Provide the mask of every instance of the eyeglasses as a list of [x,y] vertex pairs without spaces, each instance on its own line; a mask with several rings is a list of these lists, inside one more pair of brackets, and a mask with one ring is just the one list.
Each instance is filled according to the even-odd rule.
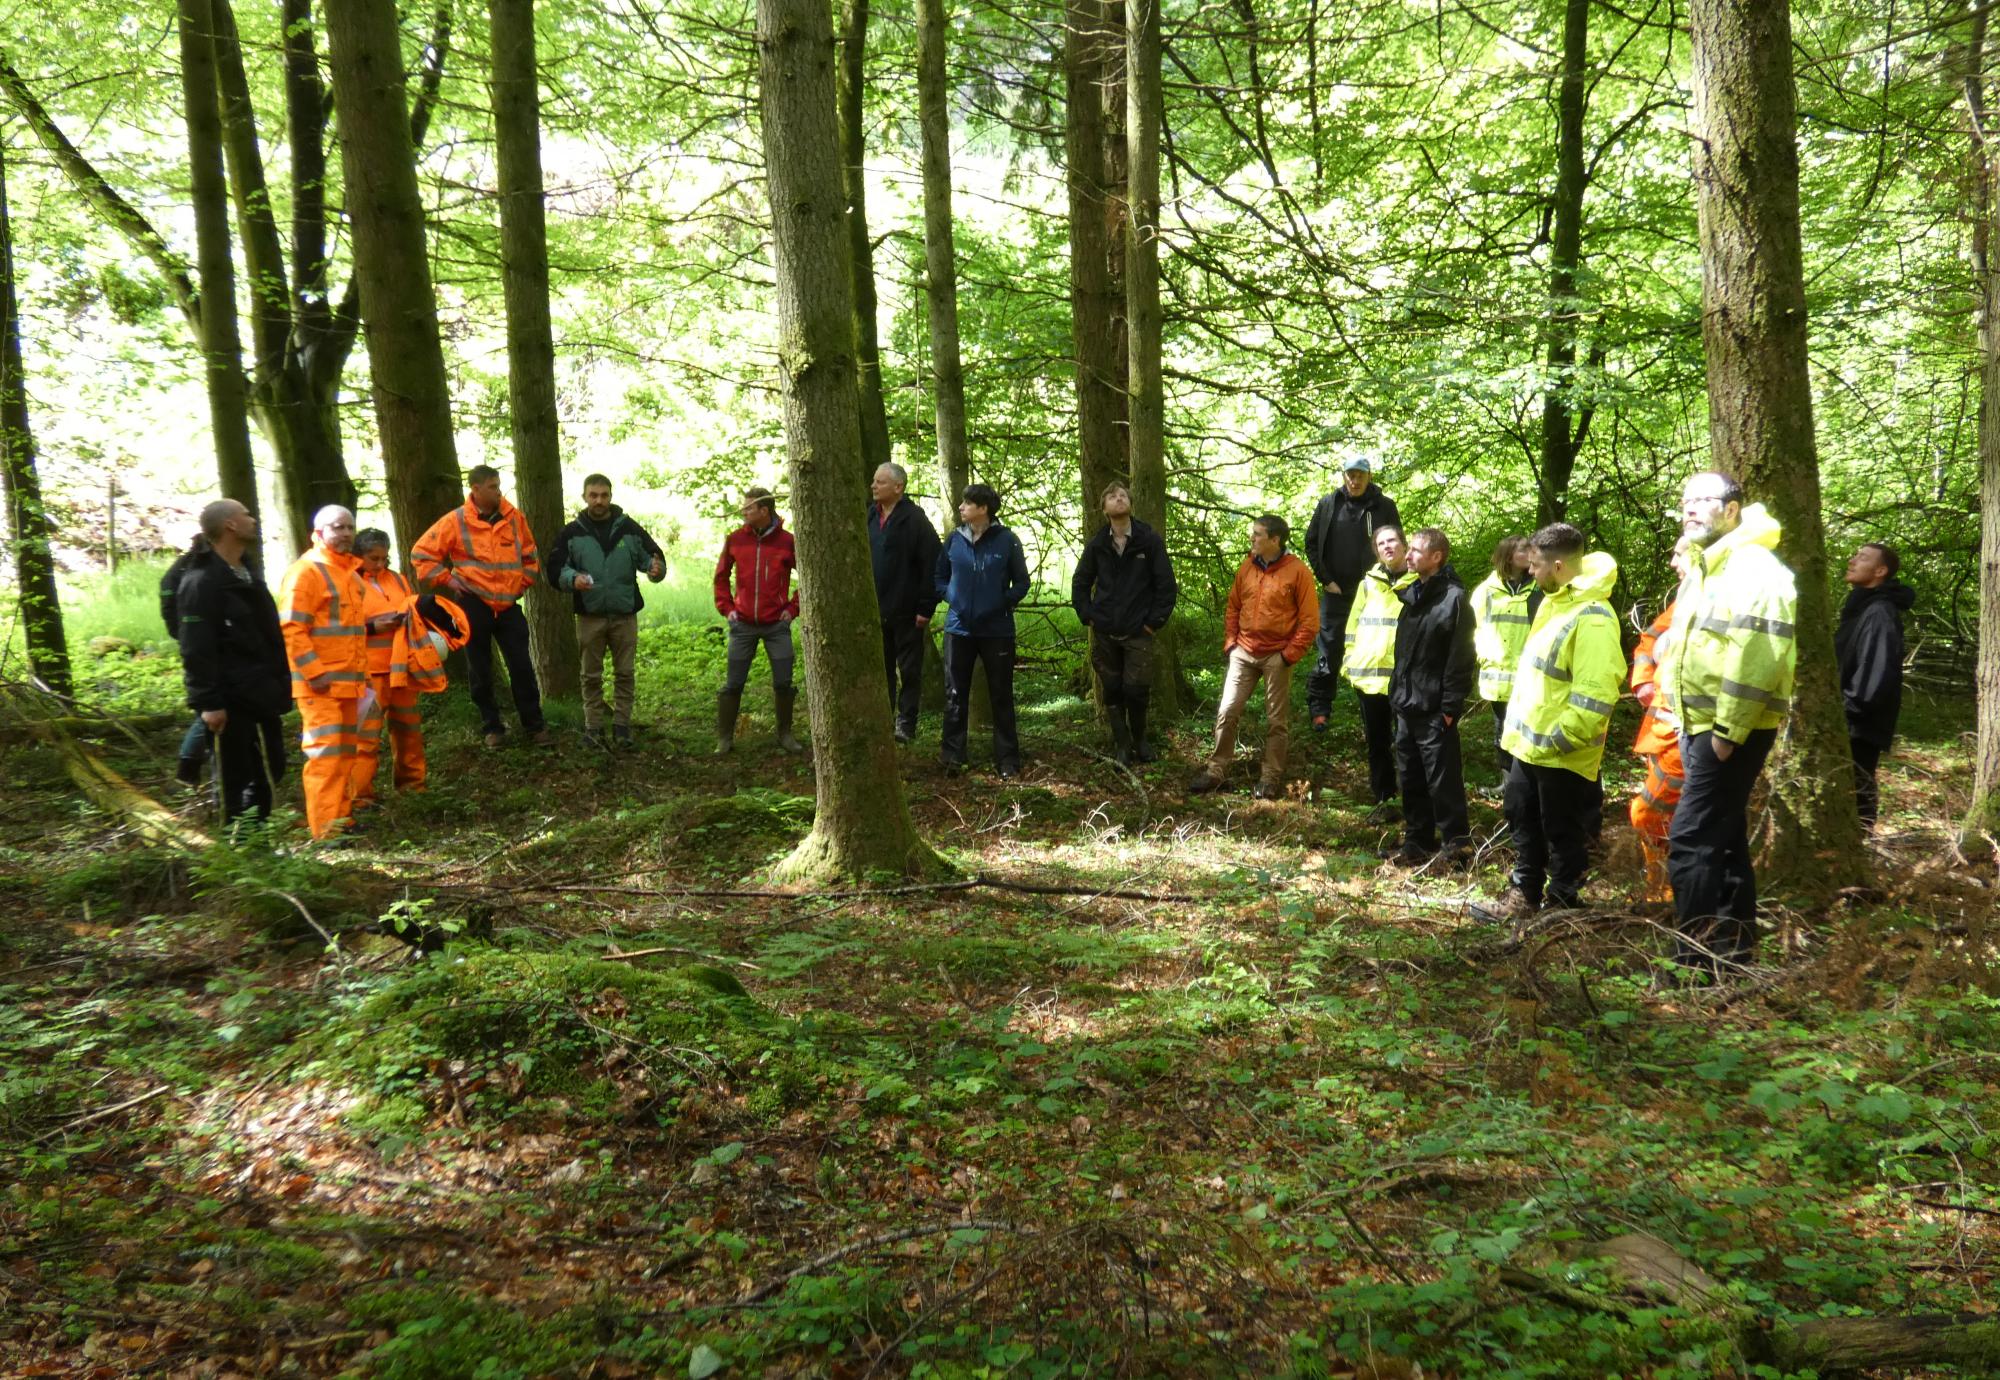
[[1701,505],[1723,506],[1729,501],[1720,495],[1688,495],[1683,497],[1680,507],[1684,509]]

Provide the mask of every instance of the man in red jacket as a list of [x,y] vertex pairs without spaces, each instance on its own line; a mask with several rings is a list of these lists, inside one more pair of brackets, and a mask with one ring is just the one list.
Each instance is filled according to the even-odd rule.
[[766,489],[754,487],[745,491],[742,513],[745,523],[726,538],[714,575],[715,605],[729,622],[725,683],[717,699],[717,754],[733,751],[735,728],[743,693],[759,643],[763,645],[773,678],[779,746],[787,752],[803,752],[803,746],[792,733],[796,690],[793,684],[794,651],[790,625],[800,609],[790,583],[796,562],[793,538],[776,512],[774,496]]

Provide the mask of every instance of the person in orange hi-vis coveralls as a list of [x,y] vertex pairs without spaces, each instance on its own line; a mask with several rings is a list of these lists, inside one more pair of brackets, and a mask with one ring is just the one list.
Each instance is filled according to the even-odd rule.
[[358,573],[360,563],[351,553],[355,531],[353,514],[343,506],[322,507],[313,519],[314,546],[288,568],[281,583],[277,601],[290,668],[293,695],[302,718],[303,780],[308,825],[314,839],[328,838],[351,820],[354,759],[358,750],[358,725],[364,699],[372,699],[367,674],[367,649],[363,623],[364,589]]
[[541,563],[536,542],[523,515],[502,496],[498,470],[480,464],[467,471],[468,502],[439,518],[412,546],[410,555],[417,581],[460,606],[472,625],[466,663],[470,694],[480,714],[485,745],[496,749],[504,743],[506,730],[498,711],[490,655],[496,643],[503,655],[521,728],[538,746],[550,742],[530,649],[529,629],[518,600],[540,579]]
[[[1630,685],[1645,710],[1633,747],[1648,769],[1645,780],[1629,804],[1629,817],[1641,843],[1645,873],[1645,898],[1650,901],[1669,901],[1673,896],[1667,873],[1667,835],[1682,791],[1683,773],[1677,725],[1657,695],[1658,666],[1668,652],[1676,604],[1671,600],[1641,637],[1633,655]],[[1671,562],[1677,574],[1686,576],[1686,545],[1684,541],[1676,546]]]
[[372,702],[363,706],[373,711],[359,721],[353,783],[354,808],[362,811],[376,804],[375,777],[381,753],[382,730],[386,718],[393,751],[393,780],[398,791],[423,791],[427,770],[416,686],[407,682],[391,685],[391,665],[397,630],[409,620],[408,605],[415,597],[410,585],[389,563],[390,538],[386,532],[371,527],[355,534],[352,553],[359,559],[364,595],[363,608]]

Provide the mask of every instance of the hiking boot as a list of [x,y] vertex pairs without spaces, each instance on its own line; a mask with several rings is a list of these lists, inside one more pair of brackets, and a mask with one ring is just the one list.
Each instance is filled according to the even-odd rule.
[[542,747],[552,746],[555,741],[553,734],[546,726],[535,730],[529,734],[529,741],[533,746]]
[[1476,857],[1476,849],[1470,840],[1461,839],[1444,844],[1436,858],[1441,868],[1451,871],[1462,871],[1471,867]]
[[996,766],[997,775],[1002,779],[1010,780],[1019,776],[1022,767],[1017,763],[1003,763]]
[[940,763],[946,776],[950,778],[958,778],[966,772],[968,764],[964,760],[947,758],[941,758]]
[[792,733],[793,716],[797,695],[796,686],[775,690],[777,737],[778,747],[789,753],[804,753],[805,747]]
[[[1147,740],[1147,724],[1148,704],[1143,701],[1134,704],[1129,699],[1125,706],[1126,716],[1132,741],[1131,759],[1143,765],[1157,761],[1157,755]],[[1128,695],[1132,693],[1128,688]]]
[[1373,826],[1396,824],[1402,822],[1403,814],[1397,801],[1389,800],[1377,803],[1365,818],[1364,823]]
[[915,734],[914,727],[898,722],[894,725],[893,732],[894,741],[899,745],[906,746],[914,741]]
[[717,698],[716,743],[714,751],[718,755],[731,753],[734,749],[734,734],[742,697],[741,689],[720,691]]
[[582,731],[582,738],[585,744],[591,748],[604,749],[610,745],[605,741],[602,728],[594,726],[586,726]]
[[629,724],[614,724],[612,732],[616,746],[621,749],[629,750],[634,746],[633,729]]
[[1530,897],[1517,886],[1510,885],[1489,905],[1474,904],[1470,908],[1475,917],[1483,923],[1497,925],[1511,925],[1529,917],[1541,909],[1541,902]]
[[1203,794],[1213,792],[1221,788],[1224,782],[1224,777],[1216,773],[1210,767],[1204,766],[1191,777],[1187,785],[1187,791],[1191,794]]
[[1436,850],[1406,841],[1394,849],[1385,851],[1382,855],[1385,861],[1391,865],[1402,868],[1415,868],[1427,865],[1436,857]]
[[505,730],[487,730],[483,736],[483,745],[489,749],[497,749],[504,745],[506,738]]
[[1328,731],[1329,725],[1329,715],[1324,712],[1315,712],[1311,718],[1311,730],[1316,733],[1324,733]]
[[1262,800],[1278,800],[1283,798],[1285,793],[1282,783],[1260,780],[1253,789],[1252,794],[1254,798]]
[[1107,705],[1107,716],[1113,739],[1113,759],[1119,766],[1129,766],[1132,760],[1132,740],[1130,728],[1125,717],[1123,706],[1119,704]]

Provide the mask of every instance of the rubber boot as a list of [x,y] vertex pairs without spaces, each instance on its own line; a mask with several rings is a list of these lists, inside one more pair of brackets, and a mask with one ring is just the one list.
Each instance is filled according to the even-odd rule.
[[793,716],[797,695],[796,687],[788,687],[775,690],[775,706],[778,747],[789,753],[801,753],[805,750],[804,746],[792,733]]
[[1142,764],[1151,763],[1157,760],[1156,754],[1147,740],[1148,696],[1143,692],[1135,696],[1128,686],[1127,699],[1124,707],[1132,744],[1132,760]]
[[1113,702],[1106,705],[1106,715],[1112,734],[1114,751],[1112,756],[1119,766],[1129,766],[1133,759],[1132,748],[1132,739],[1123,703]]
[[724,690],[718,693],[715,754],[721,755],[733,752],[735,728],[742,698],[742,690]]

